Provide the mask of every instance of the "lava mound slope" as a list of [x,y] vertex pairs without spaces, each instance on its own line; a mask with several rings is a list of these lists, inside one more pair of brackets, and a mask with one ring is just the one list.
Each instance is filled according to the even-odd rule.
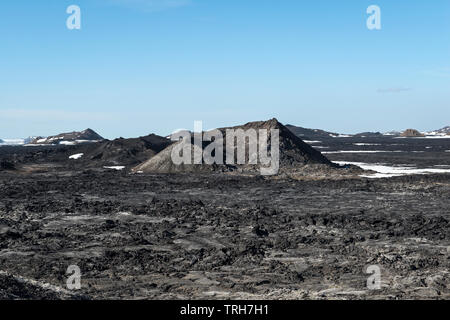
[[[222,164],[204,164],[194,164],[194,151],[201,148],[194,144],[194,134],[191,133],[191,140],[190,144],[191,152],[191,163],[175,164],[172,158],[172,154],[175,148],[186,142],[180,141],[173,144],[141,164],[133,168],[133,172],[146,173],[168,173],[191,172],[227,172],[254,173],[260,170],[262,164],[250,164],[249,159],[255,159],[258,155],[252,154],[247,140],[245,140],[245,164],[237,164],[237,151],[238,147],[236,139],[232,144],[234,148],[234,160],[233,164],[227,164],[226,158],[227,134],[227,130],[245,130],[254,129],[259,139],[259,130],[264,129],[268,131],[267,153],[273,156],[271,130],[275,129],[279,130],[279,167],[281,171],[304,168],[305,166],[314,165],[329,169],[338,167],[331,162],[318,151],[313,148],[298,137],[276,119],[266,121],[250,122],[243,125],[218,129],[223,135],[223,148]],[[202,145],[203,151],[213,142],[203,141]],[[216,156],[213,151],[212,156]]]

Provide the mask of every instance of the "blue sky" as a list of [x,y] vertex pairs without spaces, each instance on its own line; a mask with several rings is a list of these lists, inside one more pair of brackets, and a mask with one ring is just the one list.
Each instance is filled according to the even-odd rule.
[[[193,120],[203,120],[205,129],[276,117],[284,123],[346,133],[412,128],[428,130],[450,125],[450,1],[334,0],[299,1],[291,0],[17,0],[1,2],[0,11],[0,138],[13,138],[34,135],[48,135],[91,127],[107,138],[140,136],[153,132],[165,135],[178,128],[193,129]],[[366,8],[373,3],[381,8],[382,30],[369,31],[366,26]],[[81,8],[81,30],[67,30],[66,25],[66,8],[73,3]]]

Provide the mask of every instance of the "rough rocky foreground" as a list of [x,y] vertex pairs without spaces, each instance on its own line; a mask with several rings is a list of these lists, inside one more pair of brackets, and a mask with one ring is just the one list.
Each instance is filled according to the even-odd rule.
[[[152,175],[103,170],[77,171],[42,165],[38,168],[19,171],[0,171],[0,299],[113,299],[199,299],[203,298],[314,299],[450,299],[449,256],[450,175],[407,176],[388,179],[292,180],[222,174]],[[66,270],[69,265],[78,265],[82,273],[82,289],[75,292],[66,289]],[[381,267],[382,290],[368,290],[366,269],[370,264]]]

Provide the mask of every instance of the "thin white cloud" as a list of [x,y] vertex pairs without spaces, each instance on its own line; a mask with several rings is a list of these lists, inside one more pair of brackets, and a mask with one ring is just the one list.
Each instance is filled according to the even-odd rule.
[[106,0],[107,4],[118,6],[136,9],[147,11],[149,12],[160,11],[182,7],[189,5],[193,1],[189,0]]
[[390,88],[381,88],[376,91],[379,93],[397,93],[411,91],[412,89],[413,88],[403,87],[392,87]]

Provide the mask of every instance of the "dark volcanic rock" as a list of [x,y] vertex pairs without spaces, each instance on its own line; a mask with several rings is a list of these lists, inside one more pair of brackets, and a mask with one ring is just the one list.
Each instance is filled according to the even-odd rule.
[[3,160],[1,161],[0,162],[0,170],[14,170],[16,169],[14,164],[13,163],[8,161]]
[[303,165],[311,163],[326,164],[332,164],[329,160],[319,152],[294,134],[285,126],[275,119],[273,119],[268,121],[252,122],[246,124],[242,126],[232,127],[232,129],[245,129],[243,130],[252,129],[278,129],[280,137],[280,167],[287,166]]
[[[297,181],[281,178],[265,179],[255,176],[213,174],[129,175],[115,171],[66,171],[60,172],[20,174],[0,171],[0,299],[75,299],[69,293],[96,299],[399,299],[449,299],[448,245],[449,241],[450,175],[411,176],[377,180],[355,179]],[[82,270],[81,290],[66,292],[67,267],[75,264]],[[367,265],[379,265],[382,276],[382,290],[367,289]]]
[[[116,165],[125,166],[136,165],[148,159],[172,143],[166,138],[152,134],[144,137],[128,139],[104,140],[97,142],[76,144],[74,145],[56,145],[34,146],[21,147],[17,146],[13,147],[1,147],[0,159],[26,164],[35,163],[55,163],[78,167],[99,167],[111,165],[112,166]],[[82,154],[82,156],[74,160],[68,157],[78,154]]]

